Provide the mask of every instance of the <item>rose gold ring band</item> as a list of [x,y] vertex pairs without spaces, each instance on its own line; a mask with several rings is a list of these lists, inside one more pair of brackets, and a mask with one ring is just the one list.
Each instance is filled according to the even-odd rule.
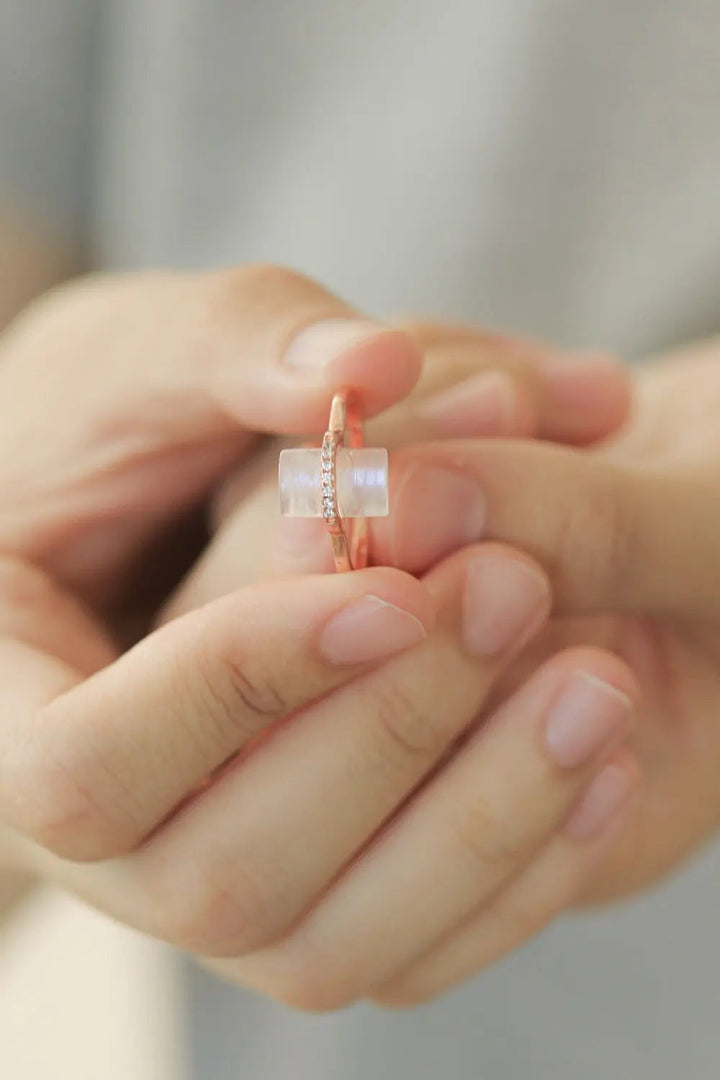
[[350,388],[343,388],[335,394],[331,405],[328,429],[323,438],[321,454],[323,519],[332,542],[333,555],[337,572],[366,568],[368,560],[368,524],[366,518],[341,519],[337,497],[337,453],[342,448],[355,449],[363,447],[364,439],[362,422],[357,394]]

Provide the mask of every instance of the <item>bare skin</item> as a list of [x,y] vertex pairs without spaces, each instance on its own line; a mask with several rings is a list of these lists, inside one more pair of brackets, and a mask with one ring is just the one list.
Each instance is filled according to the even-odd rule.
[[[369,413],[400,402],[420,375],[421,352],[411,335],[367,321],[306,279],[265,267],[196,278],[164,275],[85,281],[30,308],[8,331],[1,348],[4,402],[13,402],[2,428],[0,520],[4,636],[1,663],[8,707],[2,734],[2,830],[15,865],[60,883],[123,920],[207,957],[255,949],[282,936],[390,812],[392,815],[474,715],[512,658],[548,617],[550,595],[546,573],[533,561],[501,544],[468,546],[453,555],[457,536],[420,581],[406,572],[381,566],[362,573],[265,581],[204,604],[147,636],[154,613],[144,590],[138,604],[138,567],[151,577],[185,534],[177,524],[198,501],[212,499],[231,467],[254,462],[259,433],[294,435],[323,426],[333,389],[350,381],[362,390]],[[578,651],[559,656],[528,683],[520,738],[504,732],[498,749],[516,769],[532,768],[524,836],[501,876],[511,873],[548,831],[561,830],[586,790],[615,753],[615,772],[634,780],[627,751],[617,757],[629,726],[635,683],[630,671],[602,651]],[[497,409],[497,379],[474,388],[480,434],[558,434],[557,381],[544,373],[555,354],[541,349],[497,359],[513,402],[522,407]],[[564,685],[590,674],[617,713],[618,736],[567,771],[543,748],[544,717]],[[333,799],[335,827],[293,870],[284,852],[304,853],[292,831],[303,815],[268,815],[267,798],[278,783],[263,780],[265,767],[302,780],[296,798],[324,818]],[[575,415],[566,432],[573,442],[588,442],[619,423],[627,407],[626,379],[613,364],[595,368],[581,424]],[[291,982],[267,990],[302,1007],[324,1006],[357,988],[326,985],[325,974],[294,988]],[[433,415],[404,414],[426,437],[451,435],[458,418],[437,391]],[[304,728],[282,722],[301,707],[308,738],[301,738],[301,754],[320,738],[315,771],[297,772],[297,751],[282,736],[300,737]],[[327,721],[337,740],[344,737],[328,706],[367,723],[347,730],[345,750],[321,737]],[[344,770],[363,770],[354,816],[348,816]],[[224,800],[250,797],[247,815],[223,811]],[[448,708],[446,681],[452,669],[453,700]],[[450,367],[437,355],[427,371]],[[428,708],[444,723],[428,728]],[[377,771],[377,761],[396,762],[389,772]],[[472,882],[459,894],[474,902]],[[438,911],[438,926],[454,916]]]
[[[428,1000],[482,969],[569,907],[603,904],[647,887],[678,866],[715,833],[720,823],[720,796],[716,779],[720,765],[720,609],[714,584],[720,571],[720,517],[715,496],[720,472],[720,448],[716,420],[720,399],[720,344],[712,340],[640,367],[635,380],[636,402],[630,423],[595,449],[578,454],[558,447],[505,442],[459,443],[441,448],[398,448],[394,462],[396,499],[389,529],[382,522],[374,531],[374,557],[422,571],[443,553],[444,536],[433,536],[434,550],[410,528],[398,538],[398,523],[405,520],[403,472],[441,458],[479,481],[489,504],[484,536],[507,541],[532,554],[550,573],[555,600],[555,617],[494,689],[490,704],[503,699],[549,657],[581,643],[608,649],[628,663],[642,687],[637,725],[630,742],[644,780],[639,794],[601,853],[586,848],[587,860],[564,856],[555,841],[507,889],[400,972],[376,986],[369,996],[380,1004],[402,1006]],[[260,533],[268,505],[267,487],[256,477],[257,486],[233,507],[233,480],[220,500],[219,528],[214,542],[169,607],[174,614],[257,574],[288,573],[300,558],[306,571],[328,566],[323,534],[301,536],[297,555],[284,523],[271,560],[242,553],[238,537]],[[351,930],[347,927],[332,941],[332,954],[346,956]],[[249,978],[247,963],[238,960],[223,968],[235,978]],[[487,365],[485,334],[477,339],[479,367]],[[487,723],[487,712],[478,712],[477,724]]]
[[[716,576],[713,443],[697,435],[709,392],[710,353],[693,362],[703,367],[702,400],[691,403],[683,381],[659,368],[642,377],[639,410],[626,432],[596,451],[552,446],[543,437],[587,445],[618,428],[627,414],[627,377],[603,360],[583,368],[551,351],[446,328],[418,327],[408,334],[370,323],[312,283],[271,267],[201,277],[162,275],[83,283],[37,306],[11,328],[3,341],[2,399],[14,405],[2,428],[0,507],[4,633],[1,662],[8,701],[0,780],[0,814],[13,863],[65,885],[117,917],[212,961],[226,975],[300,1008],[333,1009],[362,996],[400,1006],[429,999],[514,946],[568,906],[636,888],[699,843],[717,822],[715,736],[716,599],[706,583]],[[268,528],[262,481],[233,511],[238,463],[261,471],[257,436],[322,430],[332,391],[345,382],[359,383],[372,414],[392,406],[409,438],[446,440],[396,447],[392,516],[373,531],[375,567],[356,575],[297,574],[282,544],[271,567],[251,542],[233,567],[227,555],[251,518]],[[200,562],[161,612],[137,603],[137,566],[172,548],[178,520],[198,502],[214,500],[220,530]],[[565,691],[578,686],[602,701],[604,739],[578,761],[549,738],[551,715]],[[676,833],[651,808],[664,806],[669,789],[676,801]],[[598,817],[597,807],[614,787],[617,814]],[[469,431],[464,401],[472,395],[480,430]],[[428,362],[418,395],[401,405],[419,376],[422,352]],[[458,378],[472,381],[458,399],[446,395]],[[657,659],[663,645],[674,669],[668,705],[667,659]],[[557,620],[544,633],[553,596]],[[640,730],[629,736],[640,699]]]
[[[4,275],[0,293],[0,331],[35,297],[67,278],[75,268],[75,262],[70,253],[60,250],[59,246],[40,234],[28,222],[22,221],[17,213],[7,206],[0,213],[0,265],[12,268],[12,273]],[[28,875],[10,867],[0,839],[0,920],[26,894],[32,883]]]

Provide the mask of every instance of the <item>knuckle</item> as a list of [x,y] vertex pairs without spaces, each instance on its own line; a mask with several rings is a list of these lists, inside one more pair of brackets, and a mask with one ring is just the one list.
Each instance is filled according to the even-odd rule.
[[238,313],[253,308],[257,308],[271,315],[276,312],[279,316],[285,311],[289,299],[305,294],[317,302],[319,288],[299,273],[278,265],[263,263],[253,263],[217,272],[209,276],[206,299],[208,319],[213,324],[223,324],[237,320]]
[[210,714],[218,724],[223,742],[229,738],[233,745],[243,743],[264,728],[270,720],[284,715],[289,709],[280,690],[271,683],[255,675],[247,659],[228,654],[222,657],[201,653],[198,657],[193,682],[198,705],[203,715]]
[[412,688],[396,683],[389,683],[378,688],[374,701],[376,721],[382,736],[383,756],[387,754],[388,746],[395,758],[418,760],[422,763],[431,763],[445,746],[449,737],[442,720],[442,710],[430,711]]
[[637,550],[642,533],[633,526],[634,501],[619,472],[612,468],[604,468],[591,489],[578,498],[569,499],[558,522],[556,587],[559,598],[569,596],[577,602],[591,606],[599,600],[620,594],[632,584],[629,578],[636,570],[643,553]]
[[269,681],[253,678],[247,667],[235,657],[227,657],[226,662],[226,679],[233,699],[237,700],[251,713],[263,719],[281,715],[289,710],[289,706],[280,690]]
[[626,484],[612,477],[604,496],[605,507],[604,524],[600,524],[600,537],[603,547],[604,557],[599,559],[599,575],[596,585],[599,597],[624,594],[632,584],[631,578],[637,573],[637,568],[645,563],[645,554],[640,548],[645,531],[635,527],[635,500]]
[[129,851],[134,838],[129,831],[111,817],[96,794],[94,779],[87,768],[78,763],[69,765],[39,753],[32,753],[21,763],[16,762],[11,774],[3,783],[3,798],[10,811],[9,816],[13,824],[25,835],[55,855],[76,862],[93,862],[113,857]]
[[508,834],[508,822],[495,812],[491,808],[485,801],[476,797],[471,801],[460,803],[456,806],[448,822],[450,835],[465,856],[469,856],[481,866],[484,872],[490,870],[494,867],[504,868],[517,862],[522,854],[517,841]]
[[146,908],[154,913],[154,922],[156,935],[183,949],[206,957],[219,959],[235,957],[272,943],[275,935],[266,891],[245,867],[239,871],[233,859],[231,875],[228,866],[230,860],[226,859],[221,863],[204,862],[201,866],[184,861],[155,869],[146,883]]

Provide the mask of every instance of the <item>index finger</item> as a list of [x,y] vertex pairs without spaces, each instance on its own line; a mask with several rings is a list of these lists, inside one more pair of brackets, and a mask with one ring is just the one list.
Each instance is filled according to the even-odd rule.
[[421,641],[433,623],[434,602],[421,583],[396,571],[378,568],[358,573],[271,583],[238,592],[168,624],[85,681],[67,665],[31,646],[8,640],[0,644],[0,667],[7,698],[13,702],[0,727],[0,808],[5,821],[56,853],[76,860],[106,859],[133,848],[221,765],[279,721],[384,659]]
[[[344,384],[355,386],[368,416],[386,408],[408,392],[420,374],[421,354],[408,335],[365,318],[311,280],[279,268],[258,266],[209,274],[146,274],[95,280],[63,289],[29,311],[1,341],[0,399],[11,402],[0,423],[0,544],[3,551],[36,562],[76,588],[96,590],[106,568],[97,552],[110,551],[109,561],[126,565],[148,539],[200,500],[258,433],[304,434],[325,430],[332,394]],[[43,438],[27,438],[30,427]]]

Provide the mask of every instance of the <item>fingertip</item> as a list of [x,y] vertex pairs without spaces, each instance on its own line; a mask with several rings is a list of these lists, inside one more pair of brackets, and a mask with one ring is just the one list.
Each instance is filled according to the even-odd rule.
[[620,429],[629,417],[632,405],[632,385],[630,375],[620,360],[609,354],[579,351],[572,353],[547,357],[541,364],[542,378],[549,395],[547,437],[557,437],[580,444],[590,443],[607,436]]
[[420,454],[400,451],[391,458],[390,481],[390,514],[384,518],[372,519],[370,525],[372,551],[375,559],[417,573],[424,571],[451,553],[481,539],[487,522],[488,508],[485,493],[475,477],[453,458],[436,464],[432,453]]
[[552,606],[551,582],[542,567],[526,554],[506,545],[492,542],[471,545],[448,556],[426,573],[422,580],[435,599],[439,610],[452,620],[459,617],[464,647],[468,653],[482,659],[516,653],[538,633],[547,622]]
[[334,392],[344,386],[352,386],[361,400],[363,417],[371,417],[402,400],[414,387],[420,376],[422,368],[422,354],[418,345],[408,334],[400,330],[378,326],[352,344],[328,364],[325,374],[326,382]]
[[352,572],[355,585],[361,588],[368,593],[379,597],[385,602],[410,612],[422,625],[426,634],[433,630],[437,622],[438,606],[432,591],[422,582],[410,574],[394,568],[378,566]]
[[633,707],[636,707],[641,697],[642,691],[637,677],[629,664],[612,652],[596,646],[576,646],[563,651],[550,661],[550,665],[558,668],[564,674],[571,670],[581,671],[612,686],[617,691],[629,699]]
[[628,807],[641,784],[641,770],[636,756],[625,747],[620,747],[598,772],[573,810],[564,827],[565,834],[573,840],[583,842],[595,840],[607,835],[613,827],[620,824],[625,818]]
[[262,357],[238,372],[223,371],[223,381],[219,389],[224,403],[242,424],[253,430],[277,434],[315,436],[326,431],[333,395],[343,387],[352,387],[359,399],[363,419],[371,417],[400,401],[411,391],[421,374],[423,358],[418,344],[405,332],[368,320],[343,317],[322,320],[303,327],[283,345],[280,356]]
[[536,433],[538,420],[535,400],[524,381],[508,371],[491,368],[479,372],[426,398],[417,405],[417,416],[427,427],[424,437],[431,439],[459,439],[483,437],[529,437]]

